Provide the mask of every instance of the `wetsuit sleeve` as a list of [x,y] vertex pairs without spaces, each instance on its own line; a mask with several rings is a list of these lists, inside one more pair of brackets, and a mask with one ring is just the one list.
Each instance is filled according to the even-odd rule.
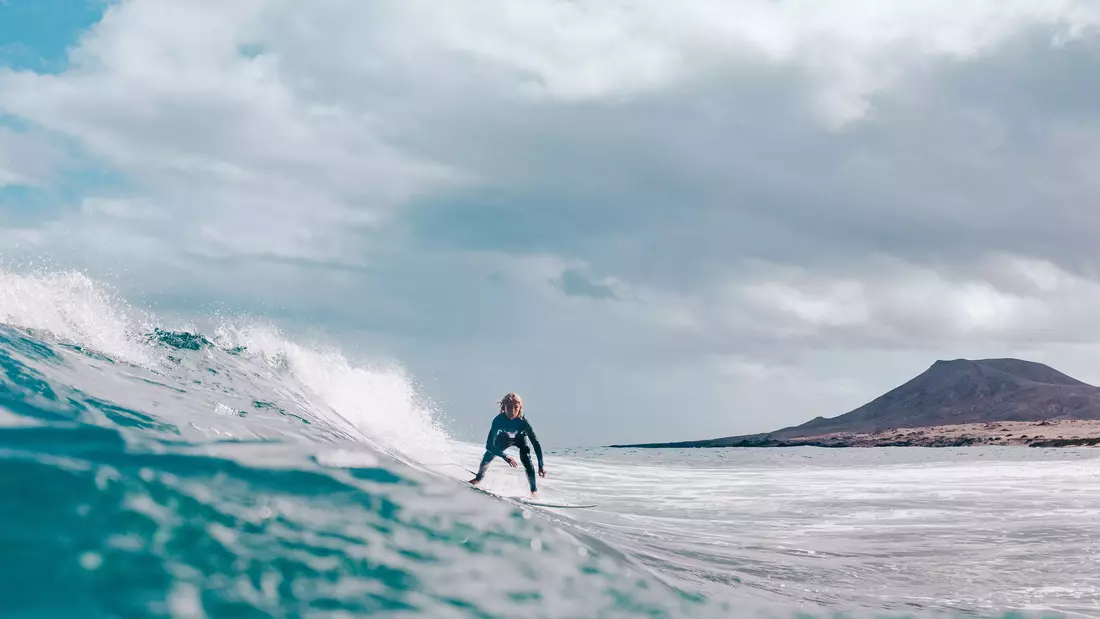
[[506,457],[502,450],[496,445],[496,438],[500,431],[501,422],[500,421],[501,417],[499,416],[494,419],[489,432],[486,443],[486,451],[505,460]]
[[543,455],[541,446],[529,422],[526,422],[526,432],[531,442],[536,454],[539,469],[543,469]]

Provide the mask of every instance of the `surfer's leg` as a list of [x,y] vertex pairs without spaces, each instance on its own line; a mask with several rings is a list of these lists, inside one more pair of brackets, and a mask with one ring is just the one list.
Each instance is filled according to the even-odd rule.
[[483,456],[477,473],[474,479],[470,480],[470,484],[477,484],[483,479],[494,456],[490,451],[486,451]]
[[531,494],[537,492],[535,470],[531,458],[531,453],[529,445],[524,441],[519,445],[520,451],[520,458],[525,470],[529,483]]

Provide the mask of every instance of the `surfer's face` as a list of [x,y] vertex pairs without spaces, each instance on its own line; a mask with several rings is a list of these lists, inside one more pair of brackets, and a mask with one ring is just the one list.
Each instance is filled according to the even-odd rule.
[[519,406],[513,403],[506,403],[504,409],[505,414],[509,419],[513,419],[518,416],[520,411]]

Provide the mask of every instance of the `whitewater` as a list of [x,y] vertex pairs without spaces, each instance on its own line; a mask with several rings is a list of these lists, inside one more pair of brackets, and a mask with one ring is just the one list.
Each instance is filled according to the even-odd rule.
[[[415,381],[398,366],[356,362],[338,348],[296,340],[261,318],[211,319],[212,329],[176,323],[134,306],[79,272],[23,274],[0,269],[0,617],[542,617],[1045,616],[1100,617],[1100,451],[1089,449],[979,448],[620,450],[544,445],[550,476],[540,482],[540,497],[557,501],[598,503],[593,510],[557,510],[525,506],[472,491],[464,484],[482,446],[452,438],[444,411],[419,395]],[[523,495],[524,474],[497,463],[485,485],[501,495]]]

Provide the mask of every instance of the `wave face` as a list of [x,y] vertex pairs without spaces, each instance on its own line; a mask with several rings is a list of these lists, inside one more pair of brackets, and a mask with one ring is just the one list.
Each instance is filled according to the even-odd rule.
[[[469,490],[464,483],[481,447],[454,440],[399,367],[354,364],[338,350],[293,342],[271,326],[241,319],[204,330],[191,325],[172,325],[132,307],[77,272],[29,277],[0,271],[0,558],[0,617],[287,617],[291,616],[572,617],[887,616],[997,615],[1012,611],[1100,618],[1100,496],[1094,483],[1099,451],[1019,449],[923,450],[547,450],[549,477],[539,485],[544,499],[599,502],[598,510],[555,510],[526,507]],[[497,464],[485,485],[502,494],[523,493],[523,474]]]

